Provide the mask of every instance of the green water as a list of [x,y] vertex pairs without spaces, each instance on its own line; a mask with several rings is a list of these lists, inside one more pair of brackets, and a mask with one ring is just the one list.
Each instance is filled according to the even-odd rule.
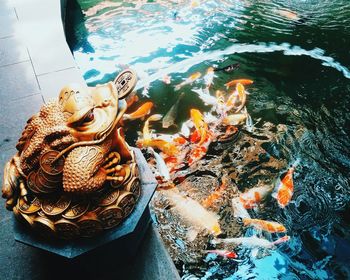
[[[349,181],[350,163],[350,1],[200,1],[199,7],[191,8],[190,1],[143,1],[141,5],[134,1],[86,1],[70,2],[68,35],[75,58],[88,84],[92,86],[112,80],[125,67],[132,67],[139,74],[138,95],[142,100],[151,99],[155,105],[154,113],[165,114],[176,101],[180,92],[174,91],[174,87],[194,72],[205,73],[208,67],[221,67],[236,63],[240,64],[239,70],[229,73],[220,72],[214,80],[212,91],[225,89],[224,83],[236,78],[248,78],[254,80],[254,85],[247,87],[249,93],[247,107],[259,132],[264,131],[265,124],[269,123],[277,138],[262,145],[269,157],[289,163],[298,158],[302,161],[295,175],[295,203],[282,210],[274,205],[265,210],[268,216],[285,223],[293,240],[264,258],[256,259],[248,257],[241,263],[208,259],[189,265],[180,257],[177,266],[184,279],[194,279],[198,277],[205,279],[349,279],[350,247]],[[189,118],[189,110],[194,107],[206,112],[210,109],[190,89],[202,87],[203,82],[199,80],[192,85],[184,87],[185,96],[182,100],[176,126],[167,130],[155,125],[159,133],[175,133],[184,121]],[[253,186],[254,174],[245,171],[236,183],[241,190]],[[143,122],[134,122],[128,136],[130,142],[137,138],[136,131],[141,129]],[[162,80],[165,75],[171,76],[171,84],[165,84]],[[148,96],[144,95],[144,87],[149,87]],[[281,170],[272,171],[277,177]],[[171,245],[181,247],[177,241]],[[283,127],[283,135],[277,129]]]

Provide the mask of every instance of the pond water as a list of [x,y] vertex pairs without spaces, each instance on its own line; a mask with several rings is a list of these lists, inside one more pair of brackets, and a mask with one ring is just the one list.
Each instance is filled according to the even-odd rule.
[[[218,90],[226,90],[224,84],[233,79],[244,78],[254,80],[254,84],[248,86],[247,108],[255,126],[251,132],[243,125],[237,140],[211,144],[205,158],[187,171],[186,180],[177,186],[180,193],[200,202],[219,185],[224,176],[230,183],[216,203],[208,208],[219,216],[224,237],[250,236],[256,232],[243,226],[232,214],[231,199],[241,192],[261,184],[274,184],[292,162],[299,161],[294,174],[294,191],[292,202],[282,210],[272,197],[248,213],[255,218],[277,221],[284,224],[291,239],[271,250],[252,250],[243,245],[233,248],[238,255],[238,259],[227,259],[211,254],[204,254],[202,250],[213,249],[210,233],[190,227],[173,208],[163,191],[156,194],[153,203],[155,221],[183,279],[350,279],[350,175],[350,4],[349,0],[327,1],[306,0],[238,1],[223,0],[161,1],[86,1],[70,2],[67,25],[69,43],[85,79],[91,86],[112,80],[123,69],[130,67],[138,73],[137,94],[141,101],[152,100],[154,104],[153,113],[166,114],[183,91],[184,95],[181,100],[175,126],[165,129],[158,124],[152,126],[158,133],[174,134],[190,116],[190,109],[195,108],[205,113],[210,110],[192,89],[199,88],[204,84],[201,78],[175,92],[175,87],[197,71],[204,75],[209,67],[219,68],[238,63],[240,68],[230,72],[217,71],[210,89],[212,95]],[[129,122],[127,136],[130,143],[134,145],[144,121]],[[274,241],[278,236],[264,233],[263,237]]]

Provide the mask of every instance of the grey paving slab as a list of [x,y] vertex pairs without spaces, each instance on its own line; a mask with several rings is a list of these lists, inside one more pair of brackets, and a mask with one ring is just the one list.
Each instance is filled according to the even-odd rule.
[[42,267],[45,262],[45,256],[44,254],[26,246],[14,241],[13,234],[12,225],[13,219],[9,219],[1,222],[0,223],[0,278],[5,280],[20,279],[34,279],[38,275],[42,273],[42,271],[46,269]]
[[29,61],[29,55],[27,50],[25,46],[15,37],[6,37],[8,38],[4,38],[0,39],[0,66],[8,65],[17,63],[25,61]]
[[18,22],[16,14],[14,9],[10,3],[9,1],[1,1],[0,6],[0,38],[2,38],[10,36],[14,34],[15,30],[16,29],[14,29]]
[[[9,102],[15,100],[31,95],[40,93],[39,87],[32,65],[30,61],[25,61],[27,62],[23,62],[11,65],[5,66],[0,67],[0,98],[1,114],[4,114],[3,108],[5,109]],[[14,112],[7,111],[7,113],[12,113]]]
[[58,98],[60,90],[66,85],[72,83],[79,83],[85,85],[86,83],[82,77],[78,69],[74,67],[60,71],[50,73],[38,76],[38,79],[45,102],[46,102],[50,99],[54,98]]
[[28,119],[34,114],[38,112],[43,102],[41,94],[37,94],[32,96],[9,102],[8,101],[6,105],[0,104],[1,119],[0,126],[0,153],[11,148],[14,148],[17,142]]
[[[74,67],[77,66],[75,62],[65,39],[64,32],[61,20],[60,7],[60,0],[52,0],[48,1],[44,0],[37,0],[25,1],[17,0],[16,10],[21,26],[19,33],[26,43],[33,63],[36,74],[39,75],[53,72]],[[33,31],[35,31],[35,36],[33,36]]]

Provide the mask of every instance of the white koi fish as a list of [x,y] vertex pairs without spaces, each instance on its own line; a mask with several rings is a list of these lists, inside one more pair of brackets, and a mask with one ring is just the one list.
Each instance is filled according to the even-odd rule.
[[234,212],[234,217],[239,218],[250,218],[250,216],[248,212],[240,200],[240,198],[238,197],[236,197],[232,199],[232,205]]
[[275,247],[275,245],[280,244],[286,242],[290,240],[290,237],[286,235],[273,242],[271,242],[266,239],[262,238],[258,238],[257,236],[245,237],[233,238],[219,239],[217,238],[211,241],[213,245],[214,244],[218,244],[222,243],[229,244],[233,244],[240,245],[251,248],[256,248],[256,247],[260,248],[264,248],[271,249]]
[[152,152],[154,156],[156,161],[156,165],[159,173],[166,181],[170,180],[170,174],[168,169],[165,163],[163,158],[156,152],[154,150],[152,147],[147,148]]
[[219,235],[221,233],[221,229],[219,223],[219,219],[218,215],[206,209],[198,202],[188,197],[185,197],[179,194],[178,190],[170,189],[171,190],[162,191],[165,197],[169,199],[174,208],[183,218],[185,220],[193,226],[205,229],[215,236]]

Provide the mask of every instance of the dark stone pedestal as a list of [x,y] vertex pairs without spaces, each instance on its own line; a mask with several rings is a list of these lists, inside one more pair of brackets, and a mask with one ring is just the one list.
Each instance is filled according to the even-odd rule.
[[118,264],[128,262],[135,256],[138,247],[151,221],[148,204],[156,188],[157,183],[144,157],[139,149],[134,149],[139,169],[142,192],[140,197],[133,211],[128,218],[115,228],[107,231],[93,238],[87,239],[80,238],[80,239],[71,241],[57,240],[45,240],[30,230],[23,226],[19,222],[15,221],[14,226],[15,240],[22,243],[47,251],[51,254],[55,254],[70,259],[74,258],[80,261],[86,260],[88,264],[90,258],[94,259],[95,264],[100,262],[105,266],[109,261],[112,266]]

